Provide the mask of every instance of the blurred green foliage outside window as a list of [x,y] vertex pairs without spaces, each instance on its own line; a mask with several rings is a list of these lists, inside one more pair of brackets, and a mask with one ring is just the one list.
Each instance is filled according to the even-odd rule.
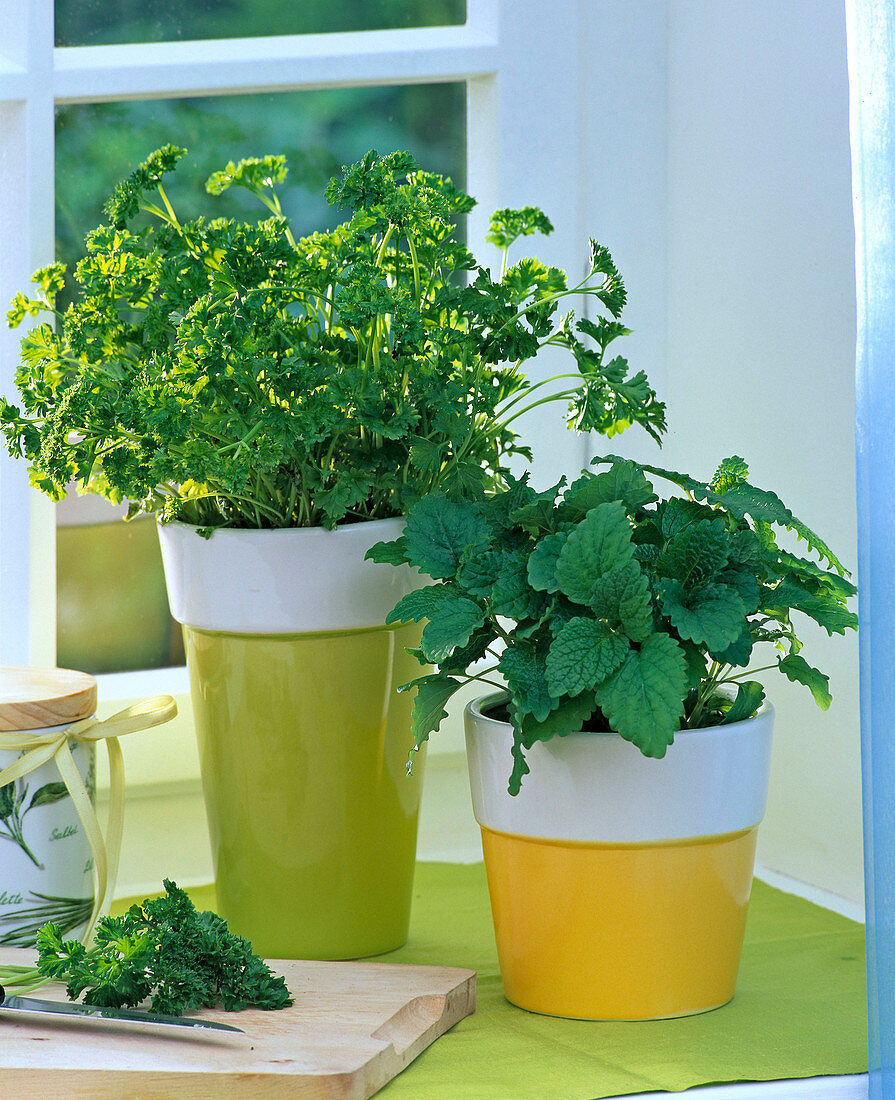
[[55,0],[55,37],[57,46],[69,46],[294,34],[323,33],[463,24],[466,19],[466,0],[291,0],[157,0]]

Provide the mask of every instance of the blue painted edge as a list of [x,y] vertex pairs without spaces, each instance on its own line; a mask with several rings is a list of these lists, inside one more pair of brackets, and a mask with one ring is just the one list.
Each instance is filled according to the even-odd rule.
[[895,1096],[895,729],[895,528],[895,298],[895,46],[895,15],[890,0],[846,0],[853,189],[856,242],[857,345],[856,354],[856,447],[862,763],[867,960],[869,1095],[874,1100]]

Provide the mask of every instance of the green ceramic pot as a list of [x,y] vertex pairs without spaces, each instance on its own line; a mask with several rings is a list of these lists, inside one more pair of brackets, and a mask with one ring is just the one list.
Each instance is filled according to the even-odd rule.
[[[206,541],[181,524],[160,528],[173,614],[183,623],[219,907],[232,928],[266,957],[338,959],[378,954],[398,947],[407,939],[423,766],[421,753],[408,777],[411,693],[397,695],[396,687],[419,674],[420,666],[405,650],[419,642],[419,626],[384,627],[385,614],[414,582],[409,573],[395,583],[394,568],[362,561],[366,546],[399,533],[401,525],[382,521],[337,531],[219,531]],[[255,542],[292,558],[282,574],[267,548],[250,563],[242,544]],[[332,629],[287,630],[294,623]],[[206,607],[196,593],[212,585]],[[200,570],[193,555],[208,559]]]
[[403,649],[420,641],[417,627],[297,636],[241,636],[188,629],[184,631],[220,910],[236,932],[247,937],[267,957],[347,958],[384,952],[400,946],[407,937],[422,773],[421,758],[407,777],[411,700],[394,689],[417,674],[418,664]]

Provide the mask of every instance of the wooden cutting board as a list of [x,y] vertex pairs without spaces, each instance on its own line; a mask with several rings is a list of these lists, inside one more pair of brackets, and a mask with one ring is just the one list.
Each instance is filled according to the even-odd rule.
[[[70,1100],[83,1097],[92,1100],[180,1100],[186,1098],[298,1097],[307,1100],[365,1100],[405,1068],[417,1055],[475,1007],[475,972],[442,967],[363,962],[271,961],[274,972],[283,974],[296,1003],[281,1011],[245,1010],[238,1013],[204,1010],[200,1015],[242,1028],[245,1034],[217,1033],[200,1029],[172,1029],[159,1034],[130,1034],[121,1026],[76,1022],[34,1023],[26,1016],[5,1015],[0,1022],[0,1087],[4,1100]],[[1,949],[0,963],[33,963],[33,951]],[[66,1001],[64,989],[54,983],[31,994],[36,998]]]

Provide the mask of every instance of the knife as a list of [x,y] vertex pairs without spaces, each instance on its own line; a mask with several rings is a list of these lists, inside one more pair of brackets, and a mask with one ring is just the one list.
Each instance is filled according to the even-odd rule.
[[148,1012],[132,1009],[123,1009],[72,1002],[59,1002],[7,994],[0,984],[0,1014],[11,1013],[25,1013],[34,1014],[36,1018],[43,1017],[43,1022],[67,1022],[74,1021],[124,1025],[130,1029],[152,1031],[170,1026],[245,1034],[240,1028],[196,1017],[181,1017]]

